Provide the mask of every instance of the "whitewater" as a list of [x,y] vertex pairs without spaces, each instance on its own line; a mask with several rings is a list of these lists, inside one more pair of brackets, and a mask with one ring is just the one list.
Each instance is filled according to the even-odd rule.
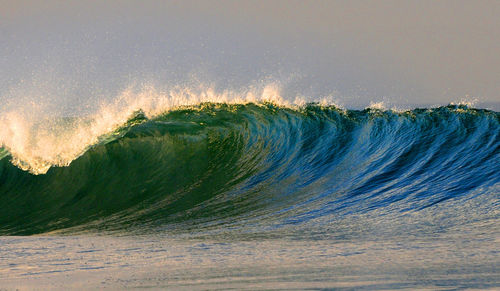
[[376,103],[364,109],[345,109],[325,97],[312,102],[301,97],[285,98],[276,85],[242,91],[223,91],[177,87],[170,90],[126,90],[111,101],[98,104],[92,112],[61,115],[26,107],[3,109],[0,117],[0,286],[17,287],[52,289],[79,288],[91,289],[124,287],[194,289],[290,289],[393,289],[406,288],[435,289],[472,288],[493,289],[500,286],[500,195],[500,113],[463,104],[453,104],[430,108],[388,109]]

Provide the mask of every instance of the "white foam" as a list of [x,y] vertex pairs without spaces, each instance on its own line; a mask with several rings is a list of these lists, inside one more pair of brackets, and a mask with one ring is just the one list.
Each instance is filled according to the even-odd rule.
[[[99,137],[116,130],[126,122],[134,112],[140,109],[150,118],[179,107],[195,105],[205,102],[240,104],[264,102],[270,102],[282,106],[295,106],[280,95],[280,87],[275,84],[269,84],[259,88],[237,91],[231,91],[227,90],[219,92],[210,87],[201,88],[175,87],[165,91],[160,91],[152,87],[147,87],[137,91],[130,88],[125,90],[110,102],[103,102],[95,112],[83,117],[73,118],[71,120],[60,118],[37,117],[36,112],[25,112],[23,107],[0,114],[0,145],[8,150],[12,156],[12,163],[22,169],[35,174],[44,174],[53,166],[66,166],[81,155],[91,146],[98,142]],[[300,99],[296,99],[298,104],[305,104]],[[41,112],[38,116],[44,116]]]
[[449,103],[452,105],[464,105],[468,107],[474,107],[479,101],[479,99],[472,97],[467,95],[459,100],[460,101],[454,102]]
[[378,102],[370,102],[370,103],[366,109],[370,109],[385,110],[387,109],[384,102],[382,101]]

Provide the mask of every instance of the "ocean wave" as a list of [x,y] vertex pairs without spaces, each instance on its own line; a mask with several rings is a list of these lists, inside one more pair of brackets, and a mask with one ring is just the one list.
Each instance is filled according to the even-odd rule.
[[[3,210],[0,215],[0,234],[33,234],[54,231],[82,231],[95,230],[118,231],[147,231],[162,229],[216,229],[223,224],[225,229],[255,226],[260,231],[300,224],[320,219],[326,222],[338,217],[381,210],[387,214],[423,211],[450,200],[486,195],[494,203],[500,181],[498,166],[500,159],[500,113],[457,105],[428,109],[417,109],[399,112],[377,108],[361,110],[346,110],[333,106],[309,104],[298,107],[286,106],[271,102],[233,104],[208,102],[190,104],[152,115],[145,110],[135,111],[130,118],[103,116],[109,126],[96,129],[74,118],[46,121],[37,125],[45,135],[47,148],[28,151],[29,140],[16,141],[14,136],[0,151],[0,204]],[[67,128],[86,128],[70,138],[54,124]],[[45,139],[43,134],[30,144]]]

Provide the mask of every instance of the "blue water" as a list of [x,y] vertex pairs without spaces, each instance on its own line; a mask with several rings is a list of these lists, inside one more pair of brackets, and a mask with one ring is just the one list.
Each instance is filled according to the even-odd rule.
[[348,110],[314,104],[292,109],[271,104],[232,105],[208,103],[166,112],[151,119],[138,112],[119,128],[103,137],[67,166],[53,166],[46,173],[38,174],[18,168],[23,162],[12,163],[12,149],[3,148],[0,157],[0,240],[0,286],[59,289],[67,288],[134,287],[202,289],[267,289],[271,288],[294,289],[351,288],[358,289],[469,288],[492,289],[500,287],[500,170],[500,113],[461,105],[399,112],[378,109]]

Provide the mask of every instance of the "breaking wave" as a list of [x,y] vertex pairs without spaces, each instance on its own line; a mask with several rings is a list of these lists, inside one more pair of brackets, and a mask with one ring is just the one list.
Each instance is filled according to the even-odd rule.
[[[420,229],[428,223],[431,216],[441,221],[433,223],[434,227],[452,227],[473,221],[497,221],[499,216],[500,113],[457,105],[428,109],[416,109],[399,112],[382,109],[349,110],[317,104],[291,106],[247,96],[244,100],[225,102],[203,102],[210,98],[184,99],[177,104],[132,104],[119,115],[102,112],[90,120],[73,117],[48,119],[26,127],[13,115],[2,116],[0,163],[0,234],[28,235],[54,231],[65,232],[97,231],[140,232],[160,231],[193,232],[217,231],[264,232],[312,229],[324,233],[363,232],[362,220],[372,227],[390,218],[402,221],[397,231],[404,232],[405,226],[418,224]],[[439,215],[418,216],[430,209]],[[473,216],[467,216],[469,207],[475,207]],[[164,108],[154,112],[147,108]]]

